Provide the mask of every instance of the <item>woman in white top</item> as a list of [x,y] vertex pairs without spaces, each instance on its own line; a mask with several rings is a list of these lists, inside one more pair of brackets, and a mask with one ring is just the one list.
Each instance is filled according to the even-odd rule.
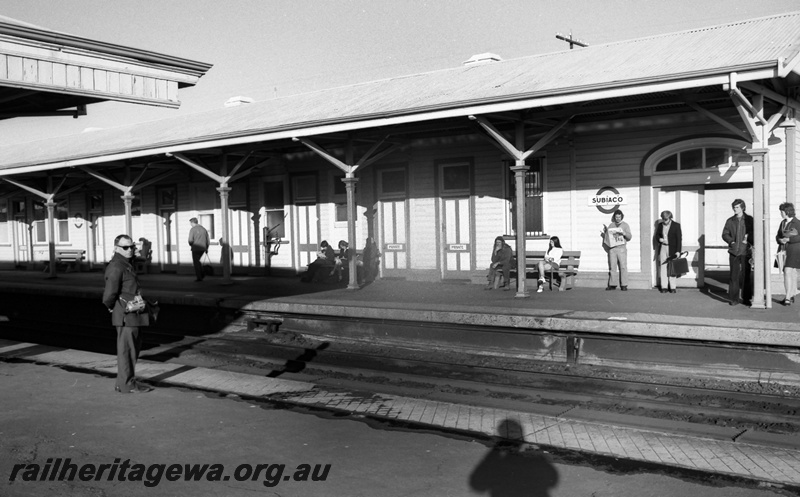
[[550,237],[549,248],[545,254],[544,259],[538,263],[538,267],[539,279],[537,292],[542,292],[545,280],[544,276],[545,271],[554,270],[558,270],[563,253],[559,238],[556,236]]

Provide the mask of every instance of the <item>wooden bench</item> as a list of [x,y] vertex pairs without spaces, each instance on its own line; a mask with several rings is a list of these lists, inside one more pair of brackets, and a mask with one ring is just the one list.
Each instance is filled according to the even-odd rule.
[[[557,290],[562,291],[575,287],[575,278],[578,272],[580,261],[581,251],[564,251],[561,260],[558,270],[548,270],[545,279],[549,280],[549,290],[553,290],[553,280],[557,277],[561,280]],[[538,274],[538,263],[544,260],[545,251],[526,251],[526,273]],[[512,259],[512,273],[516,273],[516,259]]]
[[[71,270],[80,271],[81,269],[81,263],[85,258],[86,250],[80,249],[55,249],[55,255],[56,265],[61,264],[66,265],[66,272],[70,272]],[[45,265],[44,272],[50,271],[49,262],[48,260]]]

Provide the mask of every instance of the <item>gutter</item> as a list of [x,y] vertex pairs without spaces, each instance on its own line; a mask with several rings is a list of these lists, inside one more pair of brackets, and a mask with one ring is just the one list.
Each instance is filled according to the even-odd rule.
[[202,75],[206,73],[212,66],[211,64],[145,50],[137,49],[115,44],[98,41],[67,34],[8,23],[0,21],[0,34],[31,40],[109,54],[177,67],[187,70],[194,71]]

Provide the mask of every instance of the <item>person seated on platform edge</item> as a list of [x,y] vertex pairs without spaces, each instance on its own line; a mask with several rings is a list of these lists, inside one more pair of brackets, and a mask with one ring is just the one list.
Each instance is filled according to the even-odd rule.
[[488,283],[485,289],[488,290],[495,288],[495,280],[498,275],[497,273],[501,272],[503,279],[503,290],[510,291],[509,281],[510,277],[511,261],[513,254],[511,247],[507,244],[502,236],[495,237],[492,251],[491,262],[488,275],[487,274]]
[[[318,281],[324,277],[328,276],[328,272],[335,266],[335,253],[333,249],[328,243],[327,241],[323,240],[320,244],[317,254],[317,259],[308,265],[307,271],[301,276],[301,281],[306,282],[311,282]],[[323,268],[328,268],[328,271],[324,271]]]
[[542,292],[544,287],[545,279],[544,275],[546,271],[554,270],[558,271],[563,254],[563,250],[561,246],[559,238],[556,236],[552,236],[549,241],[549,247],[545,255],[543,260],[538,262],[538,272],[539,276],[537,292]]

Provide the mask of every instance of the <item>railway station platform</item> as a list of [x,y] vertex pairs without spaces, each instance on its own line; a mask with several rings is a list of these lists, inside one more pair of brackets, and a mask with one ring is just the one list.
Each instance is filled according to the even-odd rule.
[[[782,295],[774,295],[771,309],[756,309],[727,303],[726,288],[710,286],[703,289],[680,289],[674,294],[648,290],[611,291],[579,287],[566,291],[532,292],[529,298],[515,298],[515,291],[487,290],[476,284],[416,282],[382,278],[356,291],[331,283],[302,283],[299,278],[235,276],[228,281],[212,276],[196,283],[193,276],[176,274],[146,274],[139,276],[145,297],[167,305],[214,307],[246,315],[252,324],[278,322],[287,329],[328,338],[376,341],[389,346],[396,344],[446,348],[481,354],[497,354],[561,362],[639,369],[646,368],[732,380],[769,381],[800,385],[800,305],[782,306]],[[41,273],[26,271],[0,271],[0,293],[79,297],[100,300],[104,280],[101,272],[77,272],[61,274],[51,279]]]
[[[587,346],[581,361],[612,364],[614,350],[619,361],[635,367],[637,361],[654,359],[647,352],[662,346],[661,355],[695,366],[703,362],[714,364],[714,375],[724,370],[734,374],[770,372],[770,381],[799,384],[800,305],[784,307],[776,295],[772,310],[728,305],[723,289],[681,289],[675,294],[662,294],[655,290],[608,291],[592,288],[532,293],[529,299],[514,298],[514,291],[484,290],[482,285],[414,282],[383,279],[357,290],[329,284],[308,284],[288,277],[233,277],[228,283],[216,276],[197,283],[191,275],[149,274],[139,277],[146,297],[160,301],[164,313],[170,306],[208,306],[240,312],[258,319],[281,318],[283,323],[312,322],[306,332],[388,343],[411,343],[468,349],[474,352],[519,355],[547,346],[569,347],[571,337],[610,343],[604,353],[602,345]],[[625,416],[606,419],[602,413],[576,408],[563,412],[549,405],[530,404],[525,410],[488,408],[459,401],[416,399],[390,393],[339,390],[313,383],[145,360],[137,368],[137,375],[152,383],[205,390],[416,426],[508,440],[733,477],[800,489],[800,437],[737,430],[733,428]],[[100,272],[67,273],[50,280],[39,272],[1,271],[0,293],[32,295],[31,303],[49,298],[76,297],[100,301],[104,279]],[[0,339],[0,356],[108,375],[115,373],[116,357],[92,352],[46,347]],[[511,419],[521,431],[498,433],[499,422]],[[727,366],[719,361],[724,353],[736,355]],[[551,355],[549,360],[566,360],[567,353],[562,351]]]

